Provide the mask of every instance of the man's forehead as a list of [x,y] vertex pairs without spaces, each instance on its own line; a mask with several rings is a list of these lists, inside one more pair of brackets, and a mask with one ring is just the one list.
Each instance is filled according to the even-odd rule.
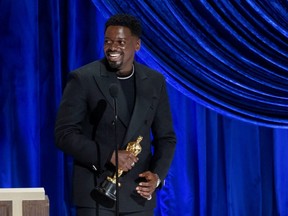
[[128,27],[122,26],[111,26],[107,27],[107,28],[105,32],[105,36],[116,36],[121,38],[125,37],[130,36],[132,35],[131,31]]

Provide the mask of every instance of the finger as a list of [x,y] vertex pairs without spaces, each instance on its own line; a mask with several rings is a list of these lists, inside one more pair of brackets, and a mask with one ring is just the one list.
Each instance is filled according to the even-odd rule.
[[128,155],[128,159],[135,163],[139,160],[138,157],[137,157],[131,153]]
[[150,171],[146,171],[144,172],[139,174],[140,177],[143,177],[147,180],[152,180],[154,178],[154,174]]
[[147,188],[151,187],[151,183],[149,182],[140,182],[139,185],[139,187]]
[[129,159],[129,163],[130,163],[132,167],[137,163],[137,160]]
[[135,159],[131,158],[130,155],[131,153],[125,150],[120,150],[118,156],[119,168],[126,172],[130,170],[131,168],[132,170],[132,164],[135,163]]
[[146,171],[144,172],[139,174],[140,177],[144,177],[148,176],[151,172],[150,171]]
[[132,164],[129,160],[129,162],[126,162],[126,167],[127,171],[131,170],[133,167],[132,168]]
[[148,194],[149,195],[141,194],[140,193],[141,196],[148,200],[150,200],[152,197],[152,195]]
[[139,194],[144,196],[148,196],[154,192],[154,191],[153,187],[147,186],[149,187],[143,186],[138,186],[137,185],[136,190]]
[[140,192],[136,191],[140,194],[139,195],[148,200],[150,200],[152,197],[151,193],[152,195],[152,193],[141,192],[139,191]]
[[127,166],[129,169],[129,170],[133,168],[137,162],[139,160],[130,158],[127,160]]
[[136,163],[137,162],[130,159],[127,161],[127,165],[129,166],[129,169],[132,169],[135,165]]
[[146,188],[137,187],[136,189],[137,193],[138,193],[142,196],[147,198],[148,197],[149,197],[151,193],[150,190],[149,190]]

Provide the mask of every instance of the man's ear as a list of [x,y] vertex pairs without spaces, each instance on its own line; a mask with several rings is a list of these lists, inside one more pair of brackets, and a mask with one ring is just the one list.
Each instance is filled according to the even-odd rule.
[[141,47],[141,39],[138,39],[136,43],[135,51],[139,51]]

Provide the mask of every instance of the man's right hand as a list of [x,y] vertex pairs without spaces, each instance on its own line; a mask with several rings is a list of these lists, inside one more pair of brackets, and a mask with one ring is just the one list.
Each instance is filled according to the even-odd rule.
[[[118,153],[118,165],[119,169],[120,169],[126,172],[132,169],[135,165],[139,159],[131,153],[129,151],[123,150],[119,150]],[[111,158],[110,162],[115,166],[116,166],[116,158],[115,151],[114,151]]]

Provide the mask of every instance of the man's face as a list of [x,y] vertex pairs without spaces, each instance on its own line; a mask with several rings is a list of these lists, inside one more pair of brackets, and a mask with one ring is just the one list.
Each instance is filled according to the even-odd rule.
[[118,26],[109,26],[106,30],[105,34],[104,43],[104,52],[110,66],[114,69],[116,69],[121,72],[130,72],[132,68],[135,52],[139,50],[141,43],[140,39],[136,36],[132,35],[130,30],[128,27]]

